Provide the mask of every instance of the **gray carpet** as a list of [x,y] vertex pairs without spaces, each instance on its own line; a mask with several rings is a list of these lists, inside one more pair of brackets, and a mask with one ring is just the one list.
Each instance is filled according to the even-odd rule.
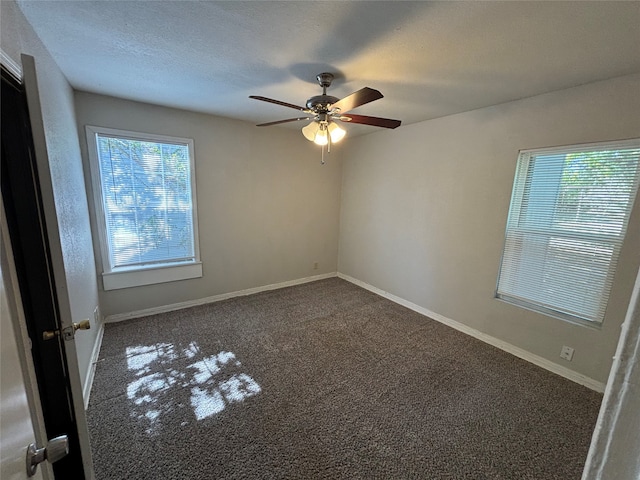
[[88,412],[97,480],[260,479],[579,479],[602,396],[344,281],[331,279],[106,326]]

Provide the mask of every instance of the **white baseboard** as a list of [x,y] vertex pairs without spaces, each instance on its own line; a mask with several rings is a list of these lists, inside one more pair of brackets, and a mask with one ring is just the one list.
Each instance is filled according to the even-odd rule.
[[379,295],[414,311],[473,337],[536,365],[586,387],[601,393],[604,392],[605,384],[555,363],[545,358],[539,356],[520,348],[456,321],[439,314],[378,288],[345,274],[338,272],[338,277]]
[[146,316],[163,313],[205,304],[212,303],[236,297],[249,295],[266,291],[279,289],[334,277],[338,276],[336,271],[331,273],[302,278],[238,291],[182,302],[120,314],[108,315],[103,322],[108,323],[113,323]]
[[98,331],[90,359],[89,367],[84,380],[83,387],[83,398],[85,410],[88,408],[92,386],[94,380],[96,367],[103,338],[104,332],[104,327],[102,321],[98,327]]

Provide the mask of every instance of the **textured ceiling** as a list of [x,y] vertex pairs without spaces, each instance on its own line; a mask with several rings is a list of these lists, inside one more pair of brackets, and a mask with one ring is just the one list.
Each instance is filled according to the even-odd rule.
[[[208,113],[257,123],[297,116],[295,110],[249,99],[248,95],[261,95],[300,105],[321,91],[314,77],[325,70],[337,75],[328,93],[340,98],[367,85],[381,91],[386,97],[357,109],[353,113],[401,119],[404,125],[612,77],[640,72],[640,2],[471,2],[258,1],[252,2],[234,1],[17,1],[20,7],[75,89]],[[376,127],[349,125],[350,135],[375,131]],[[271,128],[302,128],[298,123]]]

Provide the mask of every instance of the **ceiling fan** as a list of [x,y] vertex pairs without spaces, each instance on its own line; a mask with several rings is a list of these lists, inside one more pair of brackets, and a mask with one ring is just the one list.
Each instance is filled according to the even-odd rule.
[[302,128],[303,135],[309,140],[323,146],[338,142],[347,134],[335,121],[369,125],[393,129],[401,125],[401,121],[397,120],[348,113],[353,109],[384,97],[379,91],[368,87],[363,88],[341,99],[326,94],[327,88],[331,85],[334,75],[326,72],[316,75],[317,80],[323,91],[322,95],[314,96],[308,99],[304,107],[261,96],[250,96],[250,98],[275,104],[295,109],[310,115],[264,123],[256,125],[262,127],[303,120],[311,120],[309,124]]

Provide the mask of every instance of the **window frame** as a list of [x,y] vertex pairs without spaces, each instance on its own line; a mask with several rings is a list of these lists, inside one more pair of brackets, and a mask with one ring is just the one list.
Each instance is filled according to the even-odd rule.
[[[102,263],[102,277],[104,290],[111,290],[183,280],[203,277],[199,243],[195,166],[194,139],[138,132],[90,125],[85,126],[87,142],[89,163],[92,183],[93,199],[97,231]],[[109,242],[107,233],[105,205],[103,201],[102,182],[99,160],[97,137],[100,135],[139,141],[156,142],[180,144],[187,146],[189,158],[194,252],[194,259],[190,260],[123,267],[112,267],[109,251]]]
[[[560,154],[567,155],[580,152],[594,152],[606,150],[618,150],[640,148],[640,138],[634,138],[625,140],[598,142],[520,150],[518,154],[509,206],[508,216],[505,228],[503,249],[499,266],[495,292],[495,299],[538,313],[581,326],[599,330],[604,322],[616,271],[619,265],[620,255],[626,235],[630,218],[637,200],[640,180],[640,160],[637,166],[628,210],[619,245],[612,241],[610,244],[613,248],[612,260],[608,263],[607,276],[611,282],[607,295],[601,320],[592,320],[558,310],[532,299],[526,299],[500,291],[500,281],[505,272],[505,257],[509,232],[513,229],[512,225],[518,222],[523,213],[522,209],[527,181],[530,174],[525,172],[525,181],[518,183],[522,168],[529,169],[532,157],[553,154]],[[605,234],[583,233],[579,236],[574,234],[576,238],[605,240],[613,236]],[[545,234],[553,233],[553,229],[544,230]],[[526,162],[526,166],[521,165]]]

